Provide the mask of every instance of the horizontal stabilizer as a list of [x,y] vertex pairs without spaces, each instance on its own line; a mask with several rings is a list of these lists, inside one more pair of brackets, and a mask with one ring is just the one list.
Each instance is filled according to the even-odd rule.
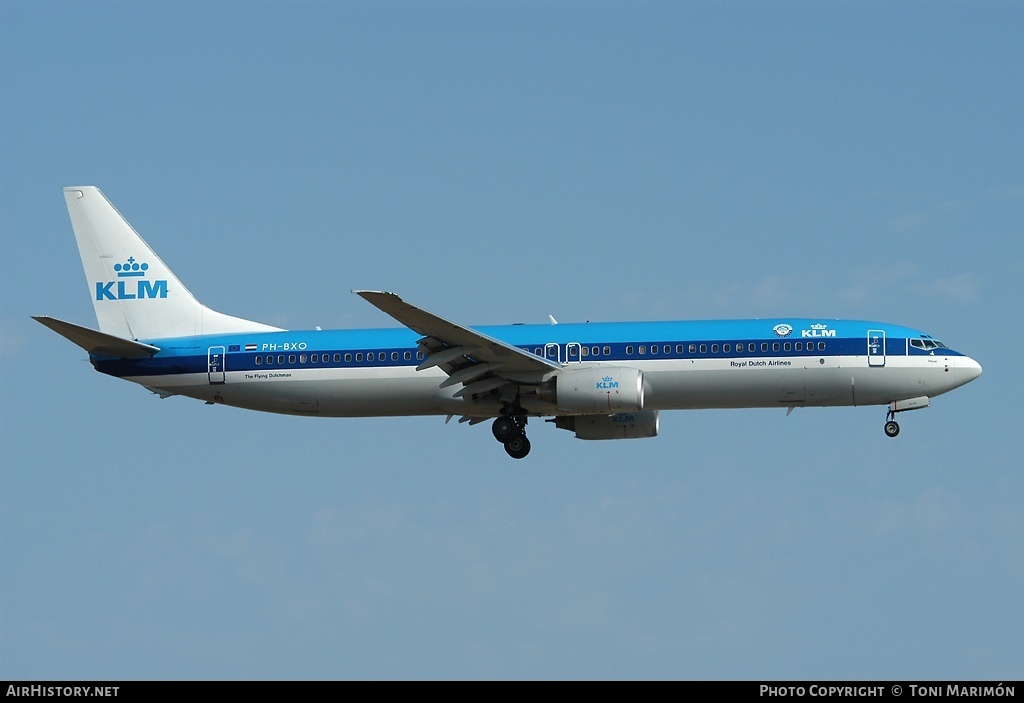
[[37,321],[61,335],[91,354],[131,359],[151,357],[161,350],[157,347],[118,337],[50,317],[46,316],[32,316]]

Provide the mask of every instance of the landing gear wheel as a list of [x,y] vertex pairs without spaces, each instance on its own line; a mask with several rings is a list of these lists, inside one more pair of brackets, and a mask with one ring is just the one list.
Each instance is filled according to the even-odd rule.
[[529,454],[531,447],[529,440],[523,435],[518,435],[504,443],[505,450],[513,459],[520,459],[524,458]]
[[884,430],[885,434],[889,437],[896,437],[900,431],[900,426],[895,420],[891,420],[886,422],[884,426]]
[[507,416],[500,416],[493,421],[492,428],[492,433],[497,441],[504,444],[509,442],[515,435],[519,434],[519,428],[512,418]]

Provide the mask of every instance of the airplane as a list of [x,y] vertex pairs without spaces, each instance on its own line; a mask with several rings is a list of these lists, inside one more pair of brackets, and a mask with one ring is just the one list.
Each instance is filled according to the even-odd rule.
[[490,421],[493,437],[517,460],[529,455],[528,418],[542,418],[586,441],[656,437],[662,410],[715,408],[806,407],[886,405],[884,432],[889,438],[899,435],[898,413],[929,407],[931,399],[976,379],[983,370],[978,362],[918,330],[888,323],[810,318],[558,324],[552,316],[549,324],[468,327],[443,318],[386,291],[352,291],[403,325],[399,329],[287,330],[217,312],[201,304],[95,186],[65,187],[64,194],[100,330],[40,315],[33,318],[85,350],[96,371],[142,385],[162,398],[180,395],[219,404],[268,412],[325,417],[442,416],[472,425]]

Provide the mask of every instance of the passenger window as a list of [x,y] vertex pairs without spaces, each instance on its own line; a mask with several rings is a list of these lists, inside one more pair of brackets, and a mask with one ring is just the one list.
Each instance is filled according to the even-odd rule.
[[799,342],[795,342],[795,350],[798,351],[802,351],[802,342],[797,341]]
[[677,355],[683,355],[685,350],[685,346],[681,344],[677,344],[675,350]]
[[651,345],[651,354],[656,355],[659,353],[659,349],[657,345]]
[[280,364],[284,364],[285,359],[284,355],[278,355],[277,358],[277,363]]
[[[333,358],[335,363],[337,363],[341,361],[341,356],[339,353],[335,353]],[[349,361],[351,360],[351,356],[350,354],[346,354],[346,360]]]
[[294,364],[296,361],[296,356],[294,355],[289,355],[288,360],[289,364]]
[[257,365],[261,365],[262,363],[262,357],[258,356],[256,356],[255,359],[255,364]]
[[626,353],[626,355],[633,355],[634,348],[630,345],[627,345],[625,349]]
[[590,352],[588,347],[584,346],[582,347],[581,348],[581,357],[585,357],[589,356]]
[[610,346],[604,346],[603,349],[603,354],[606,356],[610,356],[611,352]]
[[344,357],[345,362],[347,363],[351,363],[352,359],[352,354],[350,353],[346,353]]
[[407,351],[403,353],[403,358],[406,362],[407,361],[411,360],[411,352]]
[[756,344],[754,343],[749,343],[748,346],[748,353],[752,353],[756,352]]
[[416,359],[421,361],[425,358],[423,352],[419,351],[416,354]]
[[817,347],[819,351],[824,351],[826,347],[826,343],[822,341],[817,342]]
[[699,348],[701,354],[706,354],[708,348],[706,344],[701,344]]
[[362,362],[363,358],[363,354],[361,353],[356,353],[355,356],[355,361],[358,362]]
[[784,345],[784,351],[790,351],[791,349],[791,343],[789,342],[785,342]]
[[641,355],[645,355],[646,353],[646,345],[639,345],[638,348],[638,354]]
[[391,355],[391,360],[393,361],[397,361],[399,357],[399,356],[398,352],[392,352]]
[[299,356],[299,362],[303,364],[307,363],[307,355],[303,354]]
[[731,352],[731,346],[728,342],[723,345],[723,352],[727,354]]
[[[319,355],[317,354],[313,354],[310,358],[311,363],[318,363],[319,361]],[[326,359],[326,354],[325,357]]]
[[671,345],[664,345],[663,348],[663,353],[666,354],[670,354],[671,352]]
[[769,347],[768,343],[764,342],[765,343],[761,343],[761,352],[767,352],[769,348]]
[[691,354],[695,354],[697,350],[697,349],[696,345],[691,343],[688,348],[689,353]]
[[772,351],[775,352],[779,352],[781,348],[781,347],[780,343],[776,342],[775,341],[772,345]]
[[719,346],[717,343],[711,345],[711,351],[713,354],[717,354],[719,350]]

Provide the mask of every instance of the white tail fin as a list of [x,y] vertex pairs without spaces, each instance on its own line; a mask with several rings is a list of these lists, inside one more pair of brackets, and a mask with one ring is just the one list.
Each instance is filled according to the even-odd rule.
[[98,189],[94,186],[64,187],[64,194],[100,328],[103,333],[134,340],[253,331],[274,331],[278,328],[216,312],[204,306],[195,298]]

